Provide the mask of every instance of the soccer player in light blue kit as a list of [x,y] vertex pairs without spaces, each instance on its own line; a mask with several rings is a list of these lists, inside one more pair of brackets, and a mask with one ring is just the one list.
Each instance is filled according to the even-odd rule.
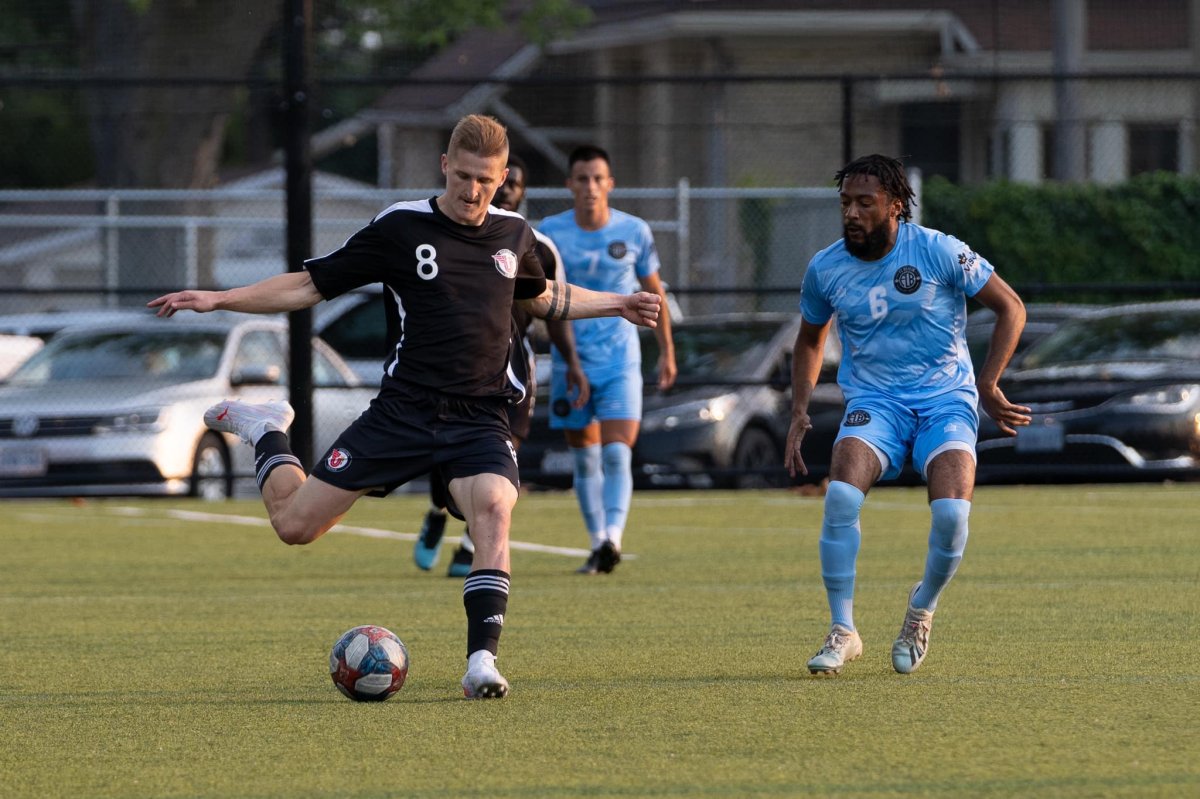
[[[853,598],[860,537],[859,515],[867,492],[878,480],[897,477],[908,456],[927,484],[932,520],[924,576],[910,591],[902,627],[892,649],[892,666],[900,674],[917,670],[926,655],[932,619],[940,595],[956,571],[966,544],[974,478],[979,405],[1007,435],[1016,435],[1015,426],[1030,424],[1029,408],[1010,403],[997,384],[1011,358],[1025,322],[1025,305],[984,259],[955,237],[910,223],[913,193],[900,161],[873,154],[854,161],[838,171],[844,238],[813,256],[802,281],[802,319],[794,349],[792,418],[784,461],[790,473],[808,473],[801,454],[802,439],[812,425],[806,409],[821,366],[825,338],[835,317],[843,354],[837,378],[846,400],[846,413],[835,441],[819,547],[822,573],[832,617],[831,629],[820,650],[806,665],[813,674],[833,674],[862,654],[862,643],[853,620]],[[969,296],[995,312],[997,321],[977,386],[964,333]]]
[[[572,323],[577,352],[591,388],[590,397],[582,397],[568,386],[566,364],[557,348],[552,348],[550,428],[563,430],[574,459],[573,484],[589,536],[591,555],[577,571],[582,574],[610,573],[620,560],[623,533],[632,498],[631,454],[640,428],[643,384],[638,333],[596,319]],[[570,155],[567,185],[573,194],[574,209],[545,218],[539,229],[557,245],[567,279],[579,286],[628,294],[641,289],[662,296],[661,312],[655,332],[659,343],[658,388],[668,390],[677,377],[673,343],[664,290],[658,274],[660,265],[649,226],[639,218],[609,207],[608,198],[614,186],[609,156],[602,148],[589,145],[576,148]]]

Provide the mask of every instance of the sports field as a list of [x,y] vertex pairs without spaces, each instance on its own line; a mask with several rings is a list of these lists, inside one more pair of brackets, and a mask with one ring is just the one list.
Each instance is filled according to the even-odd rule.
[[[782,492],[637,494],[625,549],[634,555],[610,577],[575,576],[583,542],[575,501],[569,493],[531,494],[519,502],[514,529],[514,576],[499,665],[513,687],[505,701],[471,702],[461,698],[465,627],[460,582],[443,576],[448,550],[432,574],[414,569],[410,543],[427,501],[419,495],[359,503],[345,522],[349,529],[301,549],[278,544],[258,502],[121,501],[0,502],[0,797],[261,797],[1016,796],[1200,796],[1200,488],[1193,486],[981,488],[976,497],[966,558],[935,619],[929,656],[919,673],[904,677],[891,671],[888,650],[923,562],[928,516],[921,489],[877,489],[866,501],[856,614],[866,653],[836,678],[810,678],[804,666],[826,632],[827,616],[816,555],[821,499]],[[340,697],[328,678],[327,650],[343,631],[363,622],[386,625],[406,641],[413,663],[406,686],[387,703],[358,705]]]

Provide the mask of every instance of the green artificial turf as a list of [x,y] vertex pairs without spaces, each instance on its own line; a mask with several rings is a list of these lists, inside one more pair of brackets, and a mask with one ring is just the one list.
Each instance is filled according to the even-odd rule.
[[[513,685],[503,701],[470,702],[461,698],[465,629],[460,580],[445,578],[449,546],[433,573],[412,566],[410,537],[369,537],[372,530],[415,533],[427,502],[421,495],[359,502],[345,521],[355,531],[330,534],[310,547],[288,548],[274,539],[258,502],[119,501],[0,502],[0,797],[150,797],[1127,796],[1200,796],[1200,490],[1193,486],[982,487],[975,498],[967,555],[935,618],[929,656],[919,672],[905,677],[892,672],[888,653],[925,554],[928,512],[921,489],[876,489],[864,508],[856,613],[866,652],[837,677],[809,677],[804,663],[819,646],[829,624],[816,553],[822,500],[786,492],[636,494],[622,563],[611,577],[574,575],[583,555],[517,549],[499,666]],[[345,629],[364,623],[384,624],[404,640],[412,657],[408,683],[383,704],[354,704],[339,695],[328,678],[328,649]],[[555,547],[586,546],[572,495],[539,492],[521,498],[512,539]]]

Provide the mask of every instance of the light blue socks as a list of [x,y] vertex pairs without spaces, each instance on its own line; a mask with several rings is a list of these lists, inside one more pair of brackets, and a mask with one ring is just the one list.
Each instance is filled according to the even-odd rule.
[[865,497],[862,491],[845,482],[831,481],[828,487],[824,504],[824,515],[819,546],[823,582],[826,589],[833,623],[854,631],[853,614],[853,600],[856,571],[856,561],[861,539],[859,516]]
[[603,495],[605,519],[605,537],[612,542],[615,547],[620,550],[625,526],[631,503],[633,486],[631,466],[632,456],[631,448],[627,444],[620,442],[611,442],[602,446]]
[[935,610],[940,594],[954,575],[961,561],[968,537],[968,519],[971,505],[970,501],[962,499],[937,499],[930,503],[932,520],[926,565],[923,580],[911,603],[916,608]]
[[604,487],[604,477],[602,471],[601,447],[597,445],[571,449],[574,461],[573,486],[589,536],[592,550],[598,549],[604,538],[605,516],[603,491]]

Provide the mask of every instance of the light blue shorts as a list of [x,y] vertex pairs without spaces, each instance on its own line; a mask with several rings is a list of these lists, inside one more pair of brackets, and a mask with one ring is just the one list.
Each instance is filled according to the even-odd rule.
[[907,405],[879,395],[861,396],[849,403],[835,443],[847,437],[857,438],[870,445],[880,459],[883,469],[881,479],[893,479],[901,473],[907,457],[911,452],[913,464],[924,480],[929,462],[937,455],[953,448],[969,452],[974,459],[978,430],[977,396],[974,391],[959,390],[927,401],[917,406]]
[[579,430],[585,428],[594,420],[640,420],[642,413],[643,380],[639,363],[620,369],[605,369],[596,374],[589,372],[590,398],[583,408],[573,408],[574,391],[568,394],[565,369],[554,368],[551,377],[550,428],[557,430]]

